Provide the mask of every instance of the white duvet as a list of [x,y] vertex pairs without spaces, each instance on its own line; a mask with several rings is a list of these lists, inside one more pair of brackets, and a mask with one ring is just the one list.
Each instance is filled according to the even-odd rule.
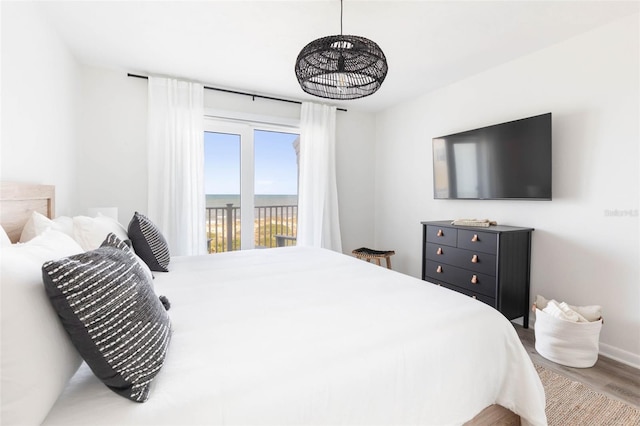
[[511,323],[491,307],[447,289],[340,254],[320,249],[292,247],[227,253],[206,256],[172,258],[169,273],[156,273],[155,291],[170,298],[173,335],[165,365],[153,384],[149,400],[141,405],[122,398],[103,386],[84,364],[46,418],[45,425],[162,425],[245,424],[260,425],[391,424],[460,425],[487,407],[495,402],[519,414],[526,423],[546,425],[544,392],[540,380]]

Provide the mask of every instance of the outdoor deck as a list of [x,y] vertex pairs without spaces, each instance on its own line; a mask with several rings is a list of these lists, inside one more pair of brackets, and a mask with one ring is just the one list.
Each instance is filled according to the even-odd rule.
[[[298,205],[272,205],[254,207],[254,229],[255,247],[270,248],[282,245],[295,245],[295,239],[297,231]],[[208,207],[206,211],[207,233],[209,243],[208,248],[209,253],[240,250],[241,220],[240,212],[242,207],[228,204],[224,207]]]

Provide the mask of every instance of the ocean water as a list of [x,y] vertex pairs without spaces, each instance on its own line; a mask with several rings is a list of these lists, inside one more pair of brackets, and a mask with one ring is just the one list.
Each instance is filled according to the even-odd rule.
[[[298,202],[298,195],[269,195],[259,194],[255,196],[255,207],[274,206],[296,206]],[[235,206],[240,206],[240,196],[237,194],[206,194],[206,207],[226,207],[226,204],[231,203]]]

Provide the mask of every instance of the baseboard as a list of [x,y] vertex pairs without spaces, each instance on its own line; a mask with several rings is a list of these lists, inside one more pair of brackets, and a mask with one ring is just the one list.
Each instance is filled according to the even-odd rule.
[[[640,370],[640,355],[632,353],[610,345],[599,342],[599,355],[606,357],[635,368]],[[535,316],[532,317],[534,318],[530,317],[529,327],[533,329],[535,328]],[[514,322],[518,323],[520,321],[516,320]]]
[[606,357],[638,369],[640,369],[640,355],[635,354],[615,347],[607,344],[599,343],[599,354]]

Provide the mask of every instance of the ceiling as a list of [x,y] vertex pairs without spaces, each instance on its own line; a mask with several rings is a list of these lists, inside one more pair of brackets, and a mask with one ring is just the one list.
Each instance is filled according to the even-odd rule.
[[[39,3],[40,8],[80,63],[144,75],[162,75],[202,82],[206,85],[296,100],[321,100],[301,91],[294,73],[294,62],[301,48],[316,38],[340,33],[340,4],[339,0],[264,1],[237,1],[51,1]],[[371,96],[357,100],[330,103],[343,107],[377,111],[551,45],[640,10],[639,2],[583,1],[382,1],[345,0],[344,4],[343,33],[367,37],[379,44],[388,59],[389,73],[380,90]]]

